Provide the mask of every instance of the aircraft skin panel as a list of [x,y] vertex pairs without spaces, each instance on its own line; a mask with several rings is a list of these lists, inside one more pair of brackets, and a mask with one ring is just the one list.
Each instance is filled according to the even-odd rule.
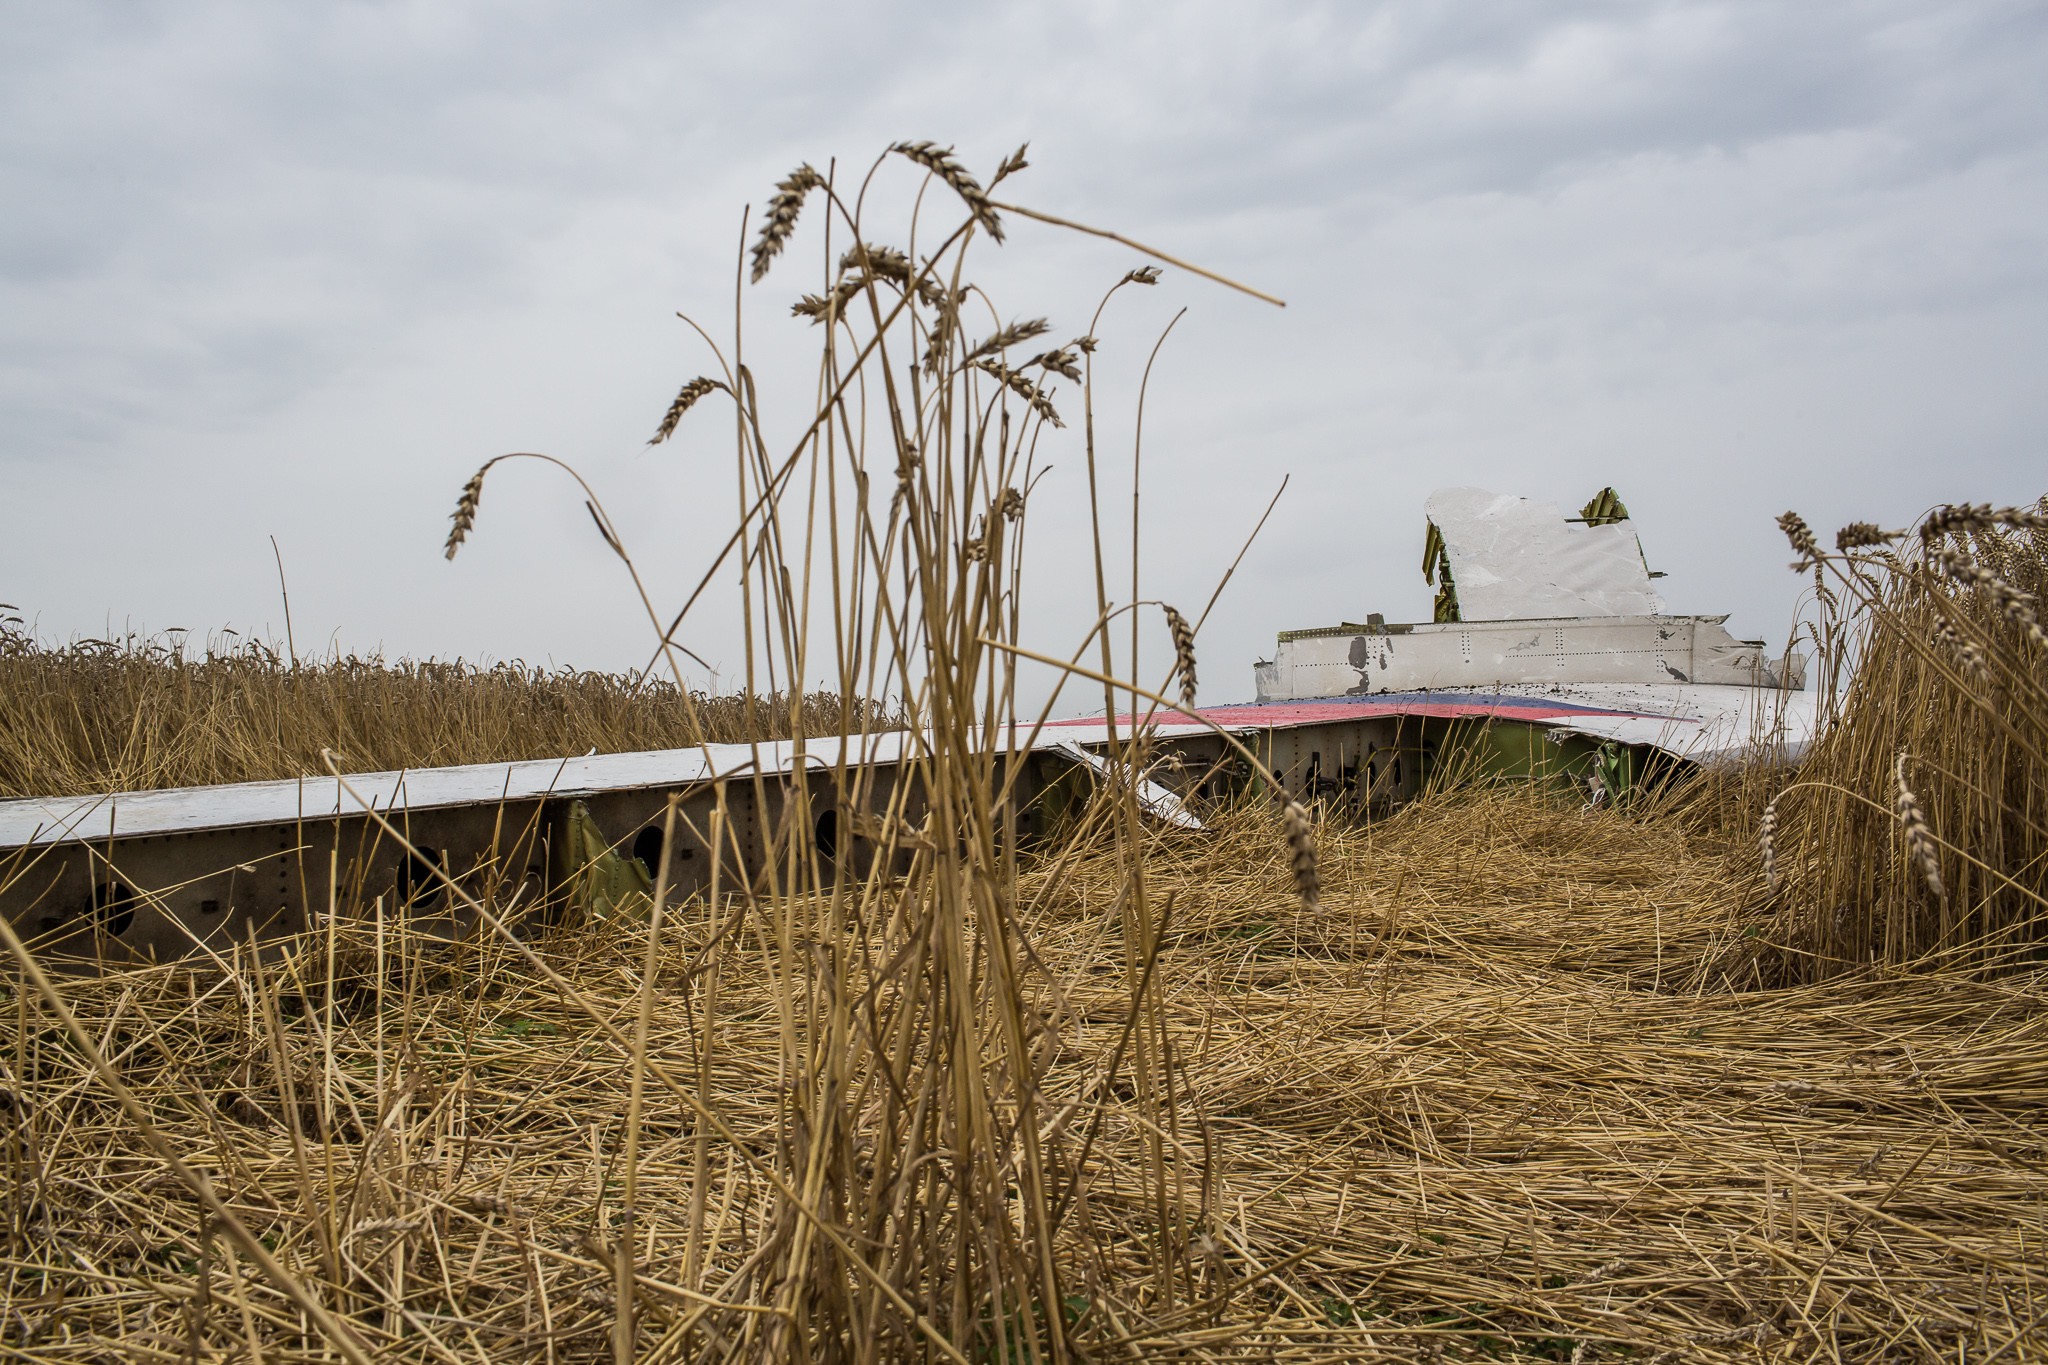
[[1656,616],[1666,609],[1652,582],[1633,523],[1627,519],[1594,526],[1566,519],[1556,504],[1466,487],[1435,490],[1425,502],[1427,517],[1438,528],[1456,586],[1463,618],[1488,621],[1590,616]]

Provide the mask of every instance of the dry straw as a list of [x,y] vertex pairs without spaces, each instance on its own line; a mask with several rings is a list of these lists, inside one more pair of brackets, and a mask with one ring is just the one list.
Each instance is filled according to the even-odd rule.
[[[1040,1077],[1072,1151],[1093,1137],[1075,1192],[1101,1251],[1075,1268],[1063,1313],[1099,1359],[1393,1364],[1423,1359],[1748,1361],[1889,1359],[1906,1340],[1927,1359],[2026,1360],[2039,1330],[2040,1138],[2027,1122],[2048,1100],[2048,1003],[2038,987],[1939,974],[1762,991],[1731,990],[1705,973],[1746,924],[1741,893],[1713,847],[1675,823],[1560,807],[1534,791],[1441,796],[1370,828],[1324,827],[1324,913],[1298,934],[1282,930],[1291,872],[1260,804],[1209,811],[1207,834],[1147,836],[1149,891],[1176,906],[1152,967],[1189,1064],[1150,1110],[1117,1052],[1136,1046],[1114,909],[1129,879],[1109,832],[1024,867],[1019,886],[1047,972],[1023,999],[1047,1060]],[[119,1073],[177,1150],[205,1157],[223,1196],[301,1289],[383,1362],[590,1362],[615,1358],[619,1230],[627,1226],[621,1124],[638,1064],[628,1031],[647,1005],[630,1302],[636,1360],[861,1359],[781,1326],[786,1247],[805,1240],[768,1179],[794,1100],[782,1020],[800,998],[768,926],[715,942],[722,916],[699,902],[657,939],[626,920],[555,932],[538,943],[560,986],[487,940],[463,963],[409,927],[352,921],[282,957],[205,969],[159,966],[66,981],[62,996],[90,1038],[124,1039]],[[298,1305],[198,1216],[37,995],[7,999],[6,1345],[23,1360],[338,1360]],[[1171,1306],[1145,1297],[1158,1247],[1152,1206],[1129,1194],[1158,1131],[1170,1171],[1208,1192],[1208,1215],[1185,1231],[1201,1279]],[[890,1154],[847,1135],[807,1145],[824,1181]],[[884,947],[884,925],[853,921],[832,944],[850,956]],[[936,1344],[884,1337],[872,1360],[948,1359]],[[700,1098],[742,1141],[701,1143]],[[970,1356],[995,1328],[972,1317],[954,1340]]]

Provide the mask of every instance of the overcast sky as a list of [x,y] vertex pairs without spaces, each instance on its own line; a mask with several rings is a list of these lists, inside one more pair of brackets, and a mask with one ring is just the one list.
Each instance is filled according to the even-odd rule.
[[[5,4],[0,80],[0,593],[52,640],[132,628],[283,632],[270,536],[282,547],[298,646],[621,668],[644,660],[651,631],[568,483],[536,464],[494,472],[473,542],[452,566],[439,553],[455,492],[484,457],[515,449],[571,459],[605,497],[665,610],[678,604],[732,524],[729,428],[708,424],[651,453],[642,444],[680,382],[712,365],[677,309],[728,330],[740,217],[800,161],[864,167],[892,139],[947,141],[982,178],[1027,138],[1033,167],[1004,188],[1016,201],[1120,231],[1286,298],[1283,311],[1172,269],[1154,291],[1125,291],[1104,322],[1099,430],[1116,479],[1127,480],[1136,369],[1177,309],[1147,397],[1142,592],[1198,610],[1283,475],[1290,489],[1202,634],[1203,701],[1245,700],[1277,630],[1362,618],[1427,619],[1422,502],[1433,487],[1468,484],[1575,506],[1609,483],[1628,501],[1671,610],[1732,613],[1736,634],[1784,640],[1799,586],[1772,518],[1792,506],[1825,531],[1854,518],[1899,525],[1933,502],[2030,500],[2048,490],[2048,8],[2038,3],[1498,3],[1074,5]],[[1141,259],[1116,245],[1018,221],[974,271],[1008,311],[1079,333],[1100,290]],[[1075,555],[1087,528],[1074,432],[1041,447],[1055,468],[1032,512],[1034,638],[1063,649],[1093,612]],[[745,306],[773,423],[809,415],[808,328],[785,312],[817,276],[816,220]],[[732,609],[719,601],[684,638],[730,676],[741,655]],[[881,188],[915,192],[908,167]]]

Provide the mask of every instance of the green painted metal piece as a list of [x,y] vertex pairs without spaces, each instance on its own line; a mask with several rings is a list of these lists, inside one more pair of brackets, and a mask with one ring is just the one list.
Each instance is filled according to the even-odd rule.
[[1441,583],[1434,604],[1433,621],[1437,623],[1457,622],[1462,620],[1461,614],[1447,550],[1440,530],[1433,521],[1428,521],[1423,566],[1425,583]]
[[1589,526],[1613,524],[1628,519],[1630,514],[1612,486],[1603,489],[1582,509],[1580,519]]
[[[1580,521],[1589,526],[1597,526],[1617,523],[1629,519],[1630,513],[1611,486],[1602,489],[1581,511]],[[1645,570],[1652,579],[1667,576],[1661,572],[1649,570],[1646,557],[1638,540],[1639,555],[1643,560]]]
[[1610,740],[1600,745],[1595,756],[1595,767],[1608,801],[1613,804],[1624,804],[1635,791],[1639,777],[1637,760],[1638,752],[1634,746],[1626,746]]
[[571,902],[593,921],[624,917],[644,922],[649,916],[654,888],[652,879],[638,858],[620,855],[603,836],[583,801],[572,802],[567,821],[567,860]]
[[1456,719],[1428,726],[1422,747],[1424,785],[1459,787],[1506,781],[1533,782],[1584,797],[1588,793],[1591,779],[1597,776],[1605,793],[1603,803],[1625,801],[1638,779],[1636,758],[1631,747],[1570,733],[1559,734],[1540,726],[1493,719]]
[[1044,758],[1033,758],[1041,778],[1041,787],[1025,809],[1041,837],[1050,839],[1070,831],[1078,821],[1094,791],[1095,784],[1091,772],[1077,763],[1061,762],[1057,770],[1047,777]]

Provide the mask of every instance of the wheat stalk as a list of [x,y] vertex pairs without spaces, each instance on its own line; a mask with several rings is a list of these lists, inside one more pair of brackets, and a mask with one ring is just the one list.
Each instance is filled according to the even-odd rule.
[[355,1224],[346,1235],[347,1241],[380,1233],[405,1233],[415,1231],[425,1226],[428,1220],[421,1217],[389,1217]]

